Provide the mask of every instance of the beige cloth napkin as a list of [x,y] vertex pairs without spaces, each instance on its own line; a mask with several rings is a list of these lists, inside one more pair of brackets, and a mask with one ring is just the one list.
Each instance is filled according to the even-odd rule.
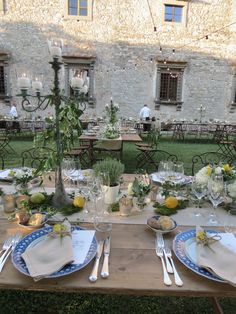
[[[36,282],[37,281],[63,268],[67,264],[73,262],[74,259],[72,243],[72,239],[70,235],[66,235],[62,237],[60,235],[55,238],[51,236],[47,236],[44,240],[40,242],[33,247],[27,248],[25,252],[21,255],[25,262],[27,266],[29,272]],[[63,224],[66,225],[68,230],[71,231],[71,227],[68,221],[63,222]]]
[[[212,243],[208,245],[197,244],[197,260],[198,266],[205,268],[214,274],[226,281],[235,286],[236,284],[236,270],[235,265],[236,257],[236,253],[229,248],[224,245],[222,240]],[[236,240],[232,234],[232,247],[235,246],[233,242],[236,242]],[[198,227],[196,231],[200,230]],[[212,234],[208,236],[212,236]]]

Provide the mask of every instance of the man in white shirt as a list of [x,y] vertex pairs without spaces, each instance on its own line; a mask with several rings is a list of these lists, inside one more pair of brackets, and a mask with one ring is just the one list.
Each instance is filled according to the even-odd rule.
[[14,119],[17,119],[18,117],[18,113],[16,107],[16,106],[13,102],[11,105],[10,113],[9,111],[9,116]]
[[142,121],[146,121],[147,123],[144,122],[143,125],[143,130],[145,131],[149,131],[151,126],[150,121],[149,123],[150,119],[151,112],[150,107],[149,109],[146,103],[140,111],[140,115],[139,113],[140,119]]

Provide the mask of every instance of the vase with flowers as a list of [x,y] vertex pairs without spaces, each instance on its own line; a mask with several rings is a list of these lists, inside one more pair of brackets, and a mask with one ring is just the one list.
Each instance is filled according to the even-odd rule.
[[143,210],[146,204],[146,200],[145,200],[147,196],[151,190],[151,186],[150,179],[147,173],[139,177],[135,177],[134,181],[128,185],[128,194],[133,196],[133,199],[134,207],[138,208],[139,210]]
[[115,139],[119,137],[120,135],[120,129],[118,115],[119,109],[119,105],[111,100],[110,103],[111,104],[106,104],[105,108],[107,120],[107,123],[103,134],[105,138],[111,139]]
[[11,170],[9,174],[13,181],[15,188],[19,194],[28,194],[32,186],[30,184],[32,180],[39,177],[39,172],[36,171],[36,169],[26,168],[27,167],[19,169],[13,170]]

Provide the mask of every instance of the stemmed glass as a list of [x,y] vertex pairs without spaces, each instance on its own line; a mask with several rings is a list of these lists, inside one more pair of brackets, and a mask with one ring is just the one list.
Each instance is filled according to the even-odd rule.
[[158,170],[160,177],[163,181],[165,181],[167,177],[173,175],[174,169],[174,163],[171,161],[167,161],[161,160],[163,161],[160,161],[158,168]]
[[192,181],[191,188],[192,192],[197,199],[198,201],[198,210],[194,213],[195,217],[200,217],[201,215],[200,211],[199,213],[200,203],[201,199],[205,196],[206,196],[208,191],[207,184],[205,184],[196,180],[196,177],[194,177]]
[[70,193],[72,192],[71,179],[71,175],[73,172],[75,168],[75,163],[73,159],[71,158],[64,158],[62,162],[62,174],[65,182],[69,181],[69,187],[68,192]]
[[213,211],[210,213],[209,218],[209,223],[214,225],[219,223],[215,211],[218,205],[222,203],[224,200],[225,193],[225,189],[223,180],[223,176],[220,174],[213,174],[210,179],[208,185],[208,196],[213,206]]
[[80,178],[81,180],[82,176],[81,167],[79,162],[77,159],[76,163],[74,160],[73,164],[73,168],[69,174],[69,178],[70,178],[73,184],[74,188],[74,192],[76,193],[77,185]]
[[79,193],[81,193],[84,197],[85,201],[84,210],[85,214],[89,214],[88,207],[87,208],[87,203],[91,196],[91,184],[92,182],[90,177],[86,176],[84,176],[79,182]]

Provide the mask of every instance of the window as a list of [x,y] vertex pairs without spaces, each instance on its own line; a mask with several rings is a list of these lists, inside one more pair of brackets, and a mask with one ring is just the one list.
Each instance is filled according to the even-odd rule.
[[65,91],[67,96],[73,95],[74,92],[70,85],[70,79],[73,74],[78,73],[81,75],[86,74],[87,76],[87,83],[89,87],[89,89],[87,94],[88,106],[93,107],[95,103],[94,94],[94,68],[95,58],[93,57],[76,57],[64,56],[63,59],[65,66]]
[[185,26],[186,26],[187,22],[187,15],[188,1],[172,0],[163,0],[163,6],[162,10],[163,20],[163,24],[166,25]]
[[0,50],[0,99],[4,99],[5,101],[9,101],[10,92],[9,81],[9,54],[4,52],[1,52]]
[[182,21],[183,8],[182,6],[170,5],[165,5],[165,16],[164,18],[165,22],[174,22],[181,23]]
[[172,62],[167,64],[160,60],[157,65],[157,81],[156,96],[155,100],[156,108],[160,107],[161,104],[170,105],[176,105],[177,109],[181,109],[182,103],[182,90],[183,76],[184,68],[186,67],[186,63],[176,63]]
[[0,65],[0,96],[1,98],[5,96],[5,81],[4,66],[2,65]]
[[66,3],[66,17],[69,18],[81,19],[90,20],[92,17],[92,0],[67,0]]

